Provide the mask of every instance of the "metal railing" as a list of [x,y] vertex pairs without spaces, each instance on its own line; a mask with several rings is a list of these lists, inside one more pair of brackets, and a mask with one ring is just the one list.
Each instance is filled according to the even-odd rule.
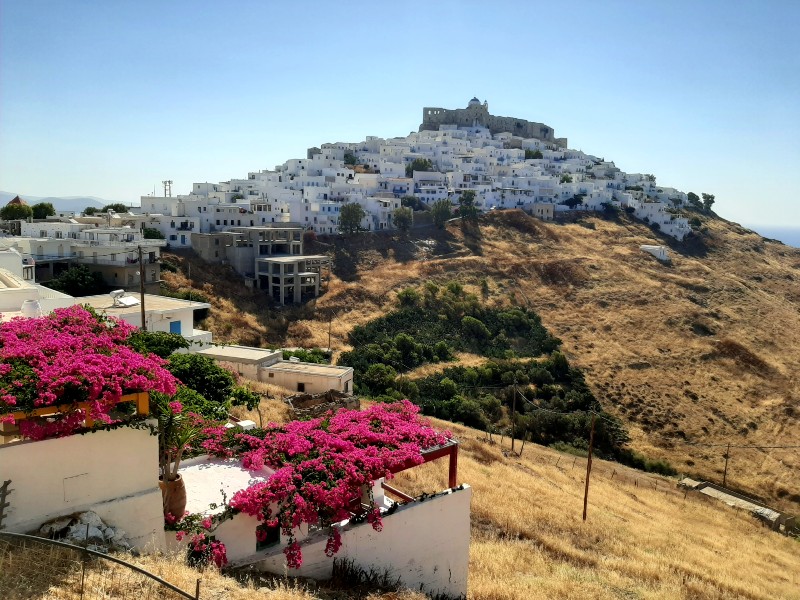
[[56,597],[66,600],[120,599],[143,600],[168,600],[177,599],[200,600],[200,578],[197,579],[194,593],[187,592],[151,573],[116,557],[86,548],[54,540],[27,535],[0,531],[0,596],[5,600],[15,600]]

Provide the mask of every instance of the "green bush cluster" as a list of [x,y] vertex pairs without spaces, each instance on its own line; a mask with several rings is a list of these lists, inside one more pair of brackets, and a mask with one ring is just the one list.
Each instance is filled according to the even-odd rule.
[[[416,352],[427,357],[435,355],[444,360],[435,346],[443,341],[451,350],[471,352],[485,356],[501,358],[509,356],[536,356],[551,352],[560,346],[560,340],[550,335],[542,325],[539,316],[525,308],[492,308],[484,306],[476,295],[465,292],[459,283],[451,282],[442,288],[429,282],[421,291],[412,287],[398,293],[398,308],[365,325],[356,327],[350,334],[350,342],[354,350],[346,355],[342,363],[354,367],[363,362],[358,356],[372,344],[383,345],[389,343],[393,346],[397,335],[406,334],[418,345],[431,350]],[[425,362],[432,362],[430,357],[412,364],[403,360],[398,362],[389,360],[382,361],[394,366],[398,371],[407,370]]]

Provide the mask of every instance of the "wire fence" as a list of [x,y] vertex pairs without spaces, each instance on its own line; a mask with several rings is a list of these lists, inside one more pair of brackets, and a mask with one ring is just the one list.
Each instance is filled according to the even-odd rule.
[[200,600],[200,579],[192,593],[187,592],[140,568],[115,557],[75,545],[37,537],[0,531],[0,598],[7,600],[17,600],[43,598],[62,600],[106,600],[110,599],[163,600]]

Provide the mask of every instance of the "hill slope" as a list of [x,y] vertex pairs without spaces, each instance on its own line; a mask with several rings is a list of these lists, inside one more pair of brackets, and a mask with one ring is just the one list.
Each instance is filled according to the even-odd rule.
[[[174,290],[191,285],[211,296],[215,309],[207,322],[219,340],[259,345],[274,344],[327,346],[329,326],[335,350],[347,349],[347,332],[385,312],[399,289],[429,281],[457,280],[478,292],[481,279],[489,281],[489,303],[528,305],[541,315],[544,325],[564,342],[563,349],[574,365],[583,369],[591,389],[607,410],[621,417],[629,425],[633,447],[649,456],[669,459],[678,470],[721,481],[725,448],[688,443],[772,446],[797,445],[797,424],[800,413],[800,385],[795,375],[800,365],[800,251],[774,242],[718,218],[706,219],[703,238],[672,246],[672,265],[664,265],[638,249],[641,243],[665,243],[645,226],[628,220],[610,221],[587,217],[582,223],[565,225],[543,223],[514,210],[483,216],[479,226],[465,229],[451,221],[447,230],[417,229],[407,241],[387,234],[361,235],[349,240],[334,239],[309,251],[331,251],[335,259],[334,274],[324,295],[308,306],[272,312],[260,292],[242,288],[236,277],[202,265],[190,257],[177,257],[175,262],[196,262],[191,283],[181,271],[164,277]],[[730,453],[728,483],[796,512],[800,509],[800,490],[797,486],[800,450],[733,448]]]

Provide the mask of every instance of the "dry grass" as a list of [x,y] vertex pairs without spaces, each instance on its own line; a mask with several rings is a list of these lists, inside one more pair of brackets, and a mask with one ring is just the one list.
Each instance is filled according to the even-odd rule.
[[[686,497],[673,480],[638,473],[613,463],[594,461],[587,523],[581,520],[586,460],[560,454],[538,446],[526,445],[521,458],[508,452],[510,444],[489,444],[479,432],[455,426],[455,433],[462,441],[458,478],[474,487],[472,510],[473,536],[470,554],[470,597],[485,599],[580,598],[749,598],[753,599],[800,598],[800,547],[797,542],[768,531],[750,516],[691,494]],[[393,485],[418,493],[439,489],[446,480],[446,464],[440,461],[400,474]]]
[[[540,314],[546,327],[563,340],[569,360],[585,370],[589,384],[606,409],[627,422],[635,449],[703,478],[720,481],[724,464],[721,449],[685,445],[686,440],[713,444],[788,445],[797,444],[797,419],[800,414],[800,356],[796,345],[800,335],[800,252],[719,220],[710,220],[703,243],[674,244],[672,265],[666,266],[639,250],[640,243],[665,243],[642,224],[588,219],[594,226],[544,224],[511,210],[482,217],[480,227],[465,232],[454,222],[444,233],[434,229],[415,230],[416,237],[407,242],[378,234],[334,242],[335,270],[325,295],[305,307],[276,314],[266,309],[257,292],[217,279],[215,272],[199,263],[191,269],[196,289],[209,285],[222,294],[209,319],[217,339],[258,345],[279,344],[327,347],[330,314],[332,348],[347,349],[347,334],[356,326],[386,313],[398,291],[410,285],[457,280],[476,292],[481,278],[489,280],[489,304],[513,303],[530,306]],[[728,476],[732,484],[791,511],[800,512],[800,490],[797,486],[800,450],[732,450]],[[182,273],[165,275],[176,287],[189,284]],[[222,326],[232,315],[244,322],[227,333]]]
[[[649,475],[602,461],[594,461],[587,522],[581,521],[585,460],[529,444],[525,446],[521,457],[511,453],[509,441],[490,443],[481,432],[439,421],[436,426],[449,427],[461,442],[458,479],[473,486],[469,598],[499,600],[568,599],[577,598],[610,599],[616,598],[717,600],[732,599],[768,600],[800,598],[800,543],[771,532],[748,514],[677,488],[675,480]],[[257,581],[240,582],[207,569],[202,575],[202,599],[303,598],[348,598],[347,591],[335,591],[313,583],[270,582],[264,587]],[[439,461],[399,474],[392,485],[414,494],[437,491],[446,486],[447,462]],[[142,557],[134,562],[184,589],[193,589],[198,572],[182,564],[179,557]],[[421,600],[422,595],[406,592],[373,595],[374,600]],[[126,597],[122,589],[116,597]]]

